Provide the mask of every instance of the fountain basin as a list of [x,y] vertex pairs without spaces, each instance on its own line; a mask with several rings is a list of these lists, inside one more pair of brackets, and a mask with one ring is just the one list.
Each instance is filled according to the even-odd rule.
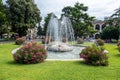
[[70,45],[65,43],[59,42],[54,42],[48,45],[50,46],[47,46],[47,50],[51,51],[60,52],[66,52],[74,50],[72,49],[74,48]]
[[79,55],[82,50],[82,49],[86,48],[84,47],[73,46],[73,50],[68,52],[67,51],[65,52],[60,52],[48,51],[48,55],[47,59],[50,60],[78,60],[82,59],[82,57],[81,59]]

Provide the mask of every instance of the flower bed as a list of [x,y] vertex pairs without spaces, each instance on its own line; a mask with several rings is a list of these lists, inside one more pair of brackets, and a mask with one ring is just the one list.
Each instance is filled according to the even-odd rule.
[[108,65],[108,54],[106,53],[108,53],[104,48],[99,46],[93,45],[94,46],[89,46],[83,49],[80,54],[80,57],[84,59],[86,64],[96,65],[100,65],[104,66]]
[[47,50],[46,52],[45,47],[40,45],[35,42],[31,42],[27,43],[26,45],[24,45],[13,54],[14,60],[19,63],[25,63],[29,64],[38,63],[44,61],[47,57]]

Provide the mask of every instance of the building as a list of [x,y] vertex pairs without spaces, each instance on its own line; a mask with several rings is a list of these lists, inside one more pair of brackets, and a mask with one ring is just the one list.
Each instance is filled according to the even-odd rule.
[[97,20],[93,22],[94,30],[97,30],[98,32],[94,34],[94,38],[99,38],[99,35],[106,26],[104,21],[98,20]]
[[37,36],[37,27],[33,28],[29,28],[27,32],[27,33],[26,37],[27,35],[27,39],[32,40],[36,38]]

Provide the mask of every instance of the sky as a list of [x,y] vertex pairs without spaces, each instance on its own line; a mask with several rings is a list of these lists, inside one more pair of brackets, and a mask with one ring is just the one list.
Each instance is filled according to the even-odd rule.
[[[119,8],[120,6],[120,0],[34,0],[41,12],[41,15],[43,19],[47,16],[47,14],[52,12],[57,16],[58,16],[59,19],[62,12],[62,9],[67,6],[75,6],[73,5],[77,2],[82,3],[86,6],[88,6],[88,10],[87,13],[91,16],[95,16],[96,18],[96,19],[100,20],[104,20],[104,17],[108,17],[114,13],[115,9]],[[5,1],[7,0],[2,0]]]
[[82,3],[86,6],[88,6],[88,9],[87,13],[91,16],[95,16],[96,18],[96,19],[100,20],[104,20],[104,17],[108,17],[112,15],[115,11],[115,9],[119,8],[120,6],[120,0],[35,0],[35,2],[40,10],[41,12],[42,17],[45,18],[43,17],[47,16],[48,13],[52,12],[59,18],[62,12],[61,10],[66,6],[75,6],[73,5],[77,2]]

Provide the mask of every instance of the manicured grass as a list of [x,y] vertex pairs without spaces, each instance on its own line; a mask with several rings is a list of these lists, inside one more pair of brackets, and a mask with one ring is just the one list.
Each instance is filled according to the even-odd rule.
[[93,42],[85,42],[82,44],[77,44],[77,42],[70,42],[68,43],[73,45],[80,46],[89,46],[93,44],[95,43]]
[[0,44],[0,80],[120,80],[120,54],[117,49],[117,46],[113,44],[105,44],[106,49],[110,52],[109,55],[109,66],[103,67],[105,66],[91,66],[83,64],[83,62],[81,61],[45,61],[41,63],[37,64],[32,64],[28,65],[22,64],[18,64],[14,63],[13,58],[11,52],[14,48],[18,47],[18,46],[11,43],[9,44]]

